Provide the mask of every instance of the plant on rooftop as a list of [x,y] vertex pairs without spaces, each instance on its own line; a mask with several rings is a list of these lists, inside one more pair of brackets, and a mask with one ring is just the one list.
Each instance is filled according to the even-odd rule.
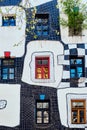
[[59,0],[61,1],[61,5],[63,9],[63,12],[67,15],[68,19],[67,21],[65,18],[60,18],[60,24],[65,27],[69,27],[69,34],[70,36],[77,35],[82,35],[81,32],[82,34],[82,29],[87,29],[87,3],[82,3],[82,0]]

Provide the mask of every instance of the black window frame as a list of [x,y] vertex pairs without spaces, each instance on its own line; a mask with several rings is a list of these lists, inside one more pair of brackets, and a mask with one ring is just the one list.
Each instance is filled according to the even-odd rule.
[[[38,37],[42,36],[45,37],[49,35],[49,14],[36,14],[35,17],[36,23],[35,32]],[[40,34],[39,36],[38,32],[39,30]],[[47,34],[45,34],[46,31]],[[46,20],[46,21],[45,22],[45,20]]]
[[[7,58],[6,59],[2,59],[1,62],[1,80],[7,81],[8,80],[12,80],[10,81],[15,80],[15,59]],[[7,76],[7,78],[5,80],[3,77],[4,74],[8,75]],[[14,78],[10,78],[11,74],[13,74]],[[4,72],[4,69],[7,69],[7,72]],[[7,63],[8,64],[4,63],[4,61],[9,61],[7,62]],[[11,62],[8,62],[10,61],[13,61],[12,65]],[[11,72],[11,69],[13,69],[13,72]]]
[[[85,71],[84,73],[85,64],[84,66],[85,61],[84,63],[84,57],[82,56],[83,57],[79,56],[70,56],[70,78],[73,79],[78,79],[85,76]],[[75,64],[77,63],[72,64],[71,61],[71,60],[75,60],[76,63],[76,60],[79,60],[77,59],[82,60],[82,64]],[[80,73],[81,73],[80,71],[79,73],[78,72],[77,68],[80,67],[82,68],[82,74],[83,75],[79,77],[78,75]],[[71,69],[74,69],[75,71],[75,77],[73,77],[71,76],[72,72],[71,74]]]
[[[35,110],[36,114],[35,116],[37,116],[35,118],[36,124],[49,124],[50,122],[50,100],[36,100],[36,112]],[[48,103],[48,108],[37,108],[37,103]],[[41,117],[42,122],[40,123],[38,123],[37,119],[38,121],[37,113],[38,111],[41,112],[42,118]],[[47,111],[48,113],[48,122],[44,122],[44,117],[45,119],[44,112]]]

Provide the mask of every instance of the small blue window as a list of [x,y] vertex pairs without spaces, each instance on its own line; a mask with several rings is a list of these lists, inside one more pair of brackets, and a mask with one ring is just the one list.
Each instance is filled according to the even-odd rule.
[[14,16],[6,16],[2,17],[2,26],[16,26],[16,17]]
[[70,57],[70,78],[77,78],[84,77],[84,59],[85,58],[81,57],[82,58],[78,57],[72,56],[74,57]]
[[44,100],[45,99],[45,95],[44,94],[40,94],[40,100]]

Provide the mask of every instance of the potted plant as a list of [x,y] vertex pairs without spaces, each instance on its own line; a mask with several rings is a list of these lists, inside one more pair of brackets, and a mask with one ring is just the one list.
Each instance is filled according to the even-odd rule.
[[68,27],[69,29],[69,35],[72,36],[80,36],[82,35],[82,31],[83,29],[87,29],[87,5],[86,3],[82,3],[82,1],[80,0],[60,0],[61,2],[62,7],[64,14],[66,14],[68,18],[68,20],[67,20],[64,18],[60,18],[60,24],[65,27]]

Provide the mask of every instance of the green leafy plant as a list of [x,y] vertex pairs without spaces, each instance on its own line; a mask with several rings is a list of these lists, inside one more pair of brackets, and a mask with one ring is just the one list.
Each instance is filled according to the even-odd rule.
[[87,3],[82,3],[82,0],[61,0],[61,4],[63,9],[63,12],[67,15],[68,19],[67,21],[65,18],[60,18],[60,24],[65,27],[69,27],[69,34],[72,35],[81,35],[82,28],[83,29],[87,29]]

